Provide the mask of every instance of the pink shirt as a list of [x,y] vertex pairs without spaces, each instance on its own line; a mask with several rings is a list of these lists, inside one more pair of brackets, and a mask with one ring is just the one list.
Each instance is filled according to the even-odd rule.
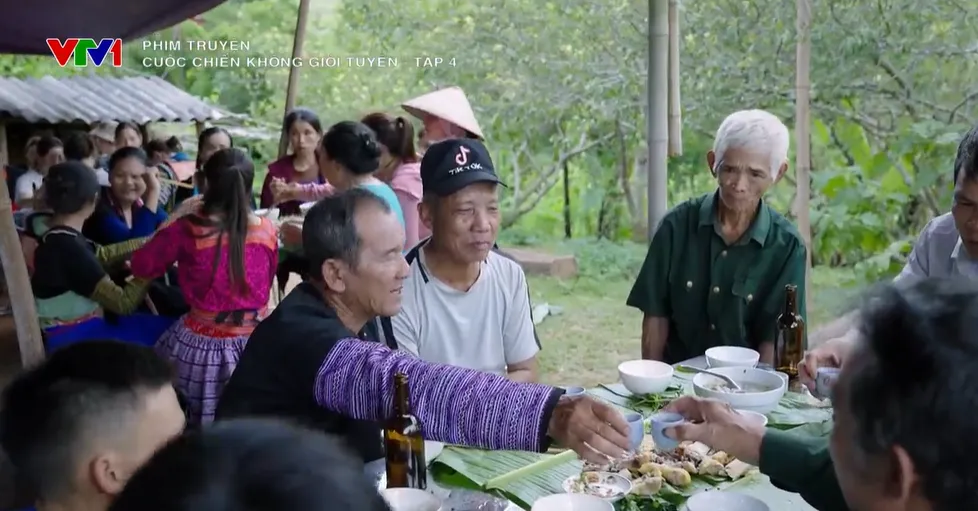
[[[226,236],[219,248],[217,244],[217,236],[201,237],[206,228],[195,225],[185,216],[157,232],[145,245],[134,253],[131,260],[131,271],[136,278],[153,279],[162,276],[169,266],[176,263],[180,289],[188,305],[194,309],[209,312],[225,312],[239,310],[262,310],[267,306],[271,287],[278,261],[278,240],[275,225],[264,217],[260,225],[251,225],[247,236],[244,253],[245,278],[250,292],[243,296],[231,285],[229,271],[229,258]],[[215,251],[221,249],[221,254],[215,273],[214,268]]]

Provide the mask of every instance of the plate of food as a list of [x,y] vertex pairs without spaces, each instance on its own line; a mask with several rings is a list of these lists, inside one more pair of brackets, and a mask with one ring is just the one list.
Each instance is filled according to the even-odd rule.
[[600,498],[609,502],[616,502],[632,491],[632,484],[631,479],[618,473],[598,471],[584,471],[578,476],[572,476],[564,481],[562,487],[566,493],[588,495]]
[[638,451],[633,455],[605,466],[585,465],[583,473],[594,472],[614,473],[629,480],[631,484],[630,494],[638,496],[652,497],[658,494],[664,487],[669,486],[680,492],[691,490],[695,479],[705,480],[714,485],[727,481],[736,481],[756,471],[756,467],[736,459],[725,452],[713,450],[704,444],[696,442],[682,442],[675,449],[667,451],[657,450],[650,434],[645,436]]

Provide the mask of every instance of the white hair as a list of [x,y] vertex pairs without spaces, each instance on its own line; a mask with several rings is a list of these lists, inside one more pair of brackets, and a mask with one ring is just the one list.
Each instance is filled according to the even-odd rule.
[[737,111],[724,119],[716,133],[713,147],[713,151],[717,162],[721,162],[726,151],[731,148],[748,150],[760,152],[767,151],[770,156],[770,169],[772,177],[776,176],[782,164],[787,163],[790,137],[788,128],[778,117],[764,110],[755,109]]

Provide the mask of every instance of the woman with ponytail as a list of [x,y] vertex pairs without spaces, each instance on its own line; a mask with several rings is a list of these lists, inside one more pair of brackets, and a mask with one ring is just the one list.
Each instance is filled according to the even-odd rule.
[[156,345],[157,351],[175,364],[178,374],[177,387],[188,401],[191,424],[203,424],[212,421],[220,393],[232,373],[253,329],[265,315],[278,257],[278,240],[275,226],[270,220],[255,215],[250,206],[250,197],[254,176],[254,165],[241,149],[229,148],[217,151],[204,162],[203,171],[205,189],[199,210],[181,219],[154,235],[150,241],[133,255],[131,262],[132,274],[138,278],[158,278],[173,264],[177,265],[179,283],[190,311],[161,336]]
[[415,145],[415,134],[413,124],[404,117],[394,118],[386,113],[373,113],[360,120],[373,131],[382,147],[380,170],[375,174],[377,178],[389,184],[397,197],[404,215],[406,240],[405,250],[412,248],[419,242],[431,235],[419,220],[418,207],[422,198],[422,183],[420,173],[420,158]]

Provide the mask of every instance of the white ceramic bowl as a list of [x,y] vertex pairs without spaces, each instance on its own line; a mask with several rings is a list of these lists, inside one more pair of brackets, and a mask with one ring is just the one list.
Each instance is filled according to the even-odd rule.
[[735,492],[713,490],[705,491],[694,495],[685,503],[686,511],[770,511],[770,507],[762,501],[754,497]]
[[272,221],[277,221],[280,215],[280,210],[277,208],[269,208],[265,209],[258,209],[253,212],[258,216],[265,217]]
[[768,419],[766,415],[754,411],[746,410],[738,410],[738,413],[746,418],[752,422],[758,424],[763,427],[768,424]]
[[670,365],[663,362],[650,360],[633,360],[619,364],[618,369],[620,380],[627,390],[634,394],[647,394],[664,392],[671,383],[674,375],[674,368]]
[[557,494],[538,499],[532,506],[531,511],[614,511],[614,507],[612,503],[603,500],[597,497],[579,494]]
[[709,368],[732,367],[755,367],[759,361],[760,354],[757,351],[747,348],[731,346],[721,346],[711,348],[706,350],[705,355]]
[[410,488],[392,488],[379,490],[381,495],[389,505],[392,511],[442,511],[441,500],[426,491]]
[[723,380],[707,374],[701,373],[695,375],[692,380],[694,392],[697,396],[717,399],[726,402],[736,409],[741,410],[747,410],[765,414],[774,410],[785,393],[787,388],[786,381],[776,373],[755,368],[737,367],[712,368],[711,371],[731,378],[739,385],[767,389],[759,392],[749,392],[738,393],[718,391],[712,389],[724,384]]

